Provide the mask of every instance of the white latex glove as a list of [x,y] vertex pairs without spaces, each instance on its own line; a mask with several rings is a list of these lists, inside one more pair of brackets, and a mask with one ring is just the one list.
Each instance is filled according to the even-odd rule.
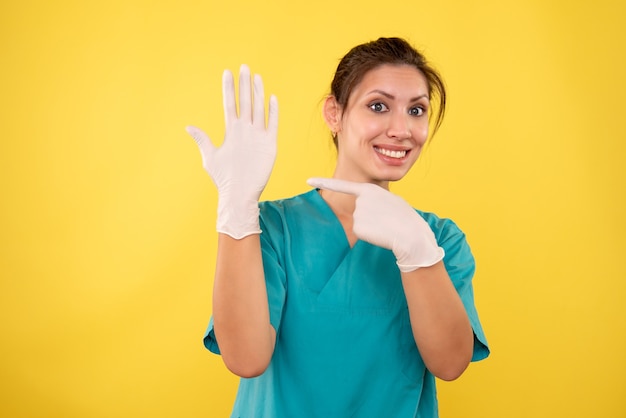
[[269,109],[268,122],[266,128],[264,101],[264,88],[260,75],[254,75],[254,95],[251,91],[250,70],[246,65],[241,65],[239,79],[239,116],[237,110],[233,74],[227,69],[223,74],[223,103],[225,118],[225,138],[221,147],[216,148],[206,134],[200,129],[190,125],[185,129],[194,138],[202,153],[203,166],[210,176],[218,189],[217,232],[228,234],[237,240],[249,235],[260,233],[258,200],[269,179],[276,155],[276,141],[278,121],[278,103],[276,97],[272,95],[269,100]]
[[442,260],[444,256],[444,250],[440,248],[432,231],[427,223],[408,203],[398,196],[376,185],[368,183],[359,183],[342,180],[326,178],[312,178],[306,182],[310,185],[317,188],[355,195],[357,200],[353,216],[353,231],[358,238],[378,246],[392,250],[396,258],[399,269],[403,272],[413,271],[421,267],[431,266]]

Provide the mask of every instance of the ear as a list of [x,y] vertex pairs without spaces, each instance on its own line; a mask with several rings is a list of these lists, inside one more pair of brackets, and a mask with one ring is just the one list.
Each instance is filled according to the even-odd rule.
[[333,95],[329,95],[324,101],[323,110],[323,116],[326,123],[329,128],[333,133],[337,133],[341,130],[341,126],[342,110],[339,104],[336,99]]

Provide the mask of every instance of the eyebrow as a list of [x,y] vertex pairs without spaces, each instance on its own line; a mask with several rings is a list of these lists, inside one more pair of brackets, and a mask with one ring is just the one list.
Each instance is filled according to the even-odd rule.
[[[366,94],[378,93],[392,100],[396,97],[389,93],[382,90],[376,89],[375,89]],[[428,94],[423,94],[421,95],[410,99],[411,102],[417,101],[423,98],[429,99],[429,98]]]

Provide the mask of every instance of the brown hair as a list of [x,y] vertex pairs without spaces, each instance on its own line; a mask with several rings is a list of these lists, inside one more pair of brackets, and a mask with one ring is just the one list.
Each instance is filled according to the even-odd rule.
[[[361,81],[367,72],[385,64],[413,66],[423,74],[427,81],[430,98],[436,97],[437,103],[434,124],[433,135],[442,123],[445,112],[446,100],[446,94],[444,82],[438,72],[430,66],[425,57],[405,40],[400,38],[381,38],[377,40],[362,44],[353,48],[343,57],[338,65],[334,78],[331,84],[331,94],[342,108],[346,107],[349,97],[353,90]],[[334,137],[335,146],[338,142]]]

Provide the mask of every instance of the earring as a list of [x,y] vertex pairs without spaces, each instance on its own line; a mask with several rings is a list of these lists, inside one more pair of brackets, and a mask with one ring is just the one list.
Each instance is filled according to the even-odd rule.
[[332,138],[335,139],[337,138],[337,132],[333,131],[331,131]]

